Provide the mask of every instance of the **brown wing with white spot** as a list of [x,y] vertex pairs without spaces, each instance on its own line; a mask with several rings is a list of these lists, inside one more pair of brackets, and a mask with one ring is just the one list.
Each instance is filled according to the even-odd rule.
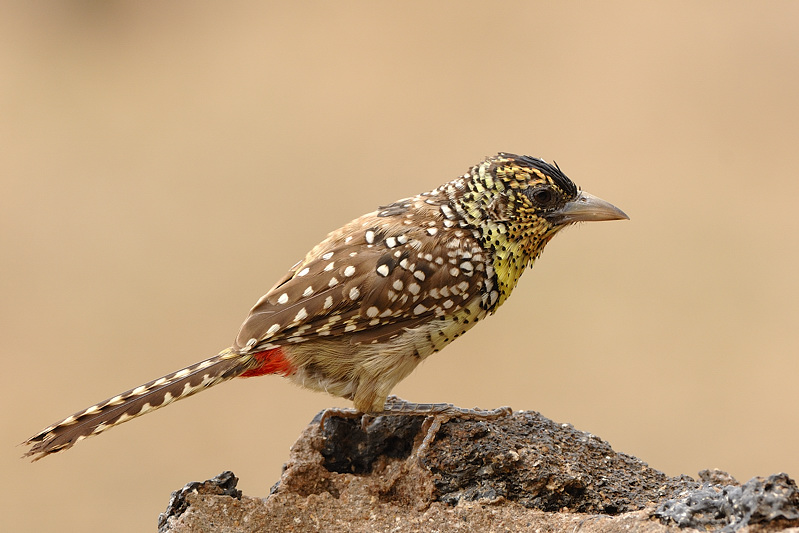
[[309,253],[305,260],[292,269],[293,274],[259,300],[243,324],[234,345],[238,350],[251,350],[305,341],[313,337],[351,335],[351,342],[358,344],[384,341],[397,335],[405,328],[412,328],[430,320],[458,310],[470,298],[481,297],[486,286],[485,255],[470,229],[443,227],[433,208],[412,210],[398,222],[395,217],[385,218],[373,213],[356,220],[329,236]]

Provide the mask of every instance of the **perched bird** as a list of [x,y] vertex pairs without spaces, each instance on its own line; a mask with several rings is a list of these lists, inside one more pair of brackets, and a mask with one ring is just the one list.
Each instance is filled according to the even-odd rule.
[[390,412],[393,402],[386,403],[390,390],[428,356],[437,352],[493,312],[507,299],[525,268],[535,260],[552,237],[561,229],[575,222],[628,219],[621,209],[580,190],[559,168],[537,158],[500,153],[472,167],[467,173],[426,193],[389,204],[356,219],[328,235],[267,292],[250,311],[231,347],[212,357],[98,403],[42,430],[22,444],[31,446],[26,455],[36,459],[72,447],[76,442],[232,378],[277,374],[307,388],[350,399],[359,413]]

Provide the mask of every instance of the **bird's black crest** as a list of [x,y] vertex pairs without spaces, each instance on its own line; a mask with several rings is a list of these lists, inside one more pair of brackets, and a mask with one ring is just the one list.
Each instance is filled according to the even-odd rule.
[[551,178],[555,184],[565,192],[568,196],[575,196],[578,192],[576,185],[561,171],[557,164],[552,165],[541,159],[525,155],[521,156],[507,153],[500,153],[499,156],[512,159],[521,167],[535,168]]

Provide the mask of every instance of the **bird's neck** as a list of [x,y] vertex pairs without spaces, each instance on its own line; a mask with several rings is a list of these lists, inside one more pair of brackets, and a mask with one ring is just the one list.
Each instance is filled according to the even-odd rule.
[[[514,223],[489,221],[484,223],[482,228],[483,240],[483,245],[488,252],[497,280],[499,296],[492,312],[496,310],[510,295],[524,271],[533,264],[543,250],[547,242],[551,239],[552,235],[538,237],[533,229]],[[528,235],[536,235],[534,238],[524,238]]]
[[509,195],[503,194],[506,185],[490,173],[488,163],[485,162],[472,168],[471,172],[445,185],[443,191],[460,219],[462,226],[468,226],[478,230],[483,247],[486,251],[497,280],[499,296],[490,310],[494,311],[506,300],[516,285],[524,270],[534,262],[553,235],[537,225],[544,222],[539,219],[532,219],[527,222],[514,221],[505,216],[508,211]]

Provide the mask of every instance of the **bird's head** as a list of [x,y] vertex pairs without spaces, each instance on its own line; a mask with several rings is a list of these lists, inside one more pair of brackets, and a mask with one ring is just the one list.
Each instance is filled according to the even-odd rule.
[[500,302],[510,293],[524,269],[535,260],[552,237],[561,229],[577,222],[628,219],[625,213],[608,202],[582,191],[556,166],[534,157],[500,153],[471,168],[470,173],[462,177],[458,198],[458,210],[463,217],[477,227],[481,233],[484,247],[492,252],[496,271],[501,283]]
[[491,202],[492,208],[489,214],[496,216],[497,221],[504,219],[511,224],[537,228],[536,234],[551,235],[564,227],[577,222],[628,219],[625,213],[611,204],[579,189],[560,169],[557,165],[551,165],[543,160],[527,156],[518,156],[513,154],[502,153],[485,161],[488,165],[487,174],[491,174],[497,183]]

